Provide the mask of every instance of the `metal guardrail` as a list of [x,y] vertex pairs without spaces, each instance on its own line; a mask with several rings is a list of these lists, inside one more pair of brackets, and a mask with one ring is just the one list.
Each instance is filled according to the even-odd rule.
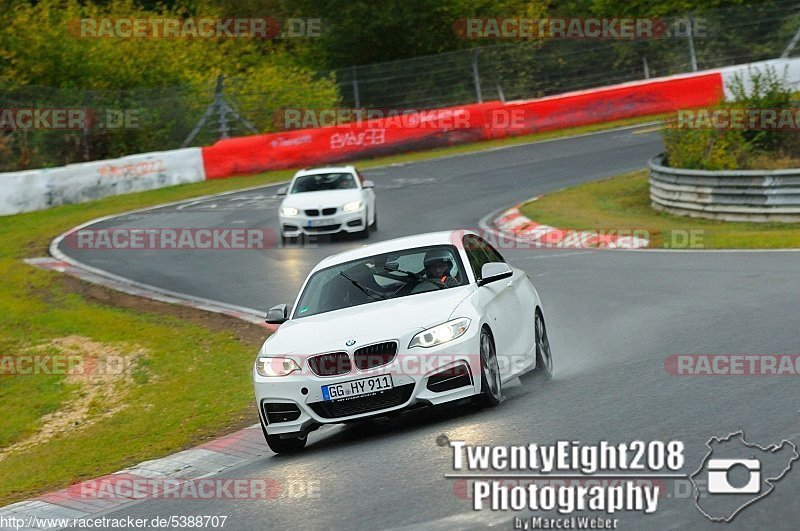
[[800,169],[774,170],[730,170],[716,171],[673,168],[664,165],[664,155],[659,155],[649,162],[650,195],[653,208],[679,215],[733,221],[772,222],[800,222]]

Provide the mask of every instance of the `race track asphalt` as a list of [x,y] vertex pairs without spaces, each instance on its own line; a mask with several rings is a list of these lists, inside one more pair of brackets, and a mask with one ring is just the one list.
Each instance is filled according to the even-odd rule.
[[[320,496],[282,496],[275,500],[147,500],[107,516],[228,515],[226,529],[328,528],[335,529],[510,527],[515,513],[474,512],[464,494],[464,482],[443,477],[452,470],[452,451],[435,444],[441,434],[473,444],[546,444],[561,440],[626,442],[634,440],[684,440],[686,447],[686,473],[692,473],[706,455],[706,440],[742,429],[749,441],[765,444],[800,440],[800,414],[797,377],[674,376],[665,371],[665,359],[672,354],[796,354],[800,348],[800,255],[793,252],[678,252],[509,249],[503,252],[510,263],[528,272],[543,299],[555,364],[555,378],[549,383],[527,380],[505,390],[506,399],[496,409],[477,411],[463,404],[410,412],[399,417],[352,425],[327,427],[311,434],[306,451],[294,456],[269,455],[223,474],[231,478],[272,478],[284,484],[318,481]],[[658,134],[626,129],[364,171],[377,185],[379,228],[369,241],[445,229],[475,227],[486,214],[535,195],[643,167],[662,148]],[[282,302],[292,303],[307,272],[324,256],[364,244],[357,240],[342,238],[298,247],[251,251],[81,251],[62,243],[61,250],[80,262],[147,284],[200,297],[261,310]],[[275,186],[165,207],[104,221],[92,228],[216,227],[277,229]],[[792,529],[800,519],[800,473],[797,463],[771,493],[742,512],[729,526],[740,529],[763,527]],[[694,506],[685,480],[666,480],[669,493],[653,516],[634,512],[617,514],[620,528],[714,528]]]

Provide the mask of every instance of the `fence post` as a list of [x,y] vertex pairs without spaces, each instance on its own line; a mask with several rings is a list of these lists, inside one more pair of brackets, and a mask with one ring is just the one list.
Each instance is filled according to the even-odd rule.
[[231,114],[233,119],[239,121],[250,131],[255,134],[259,133],[237,110],[229,105],[225,100],[223,96],[223,76],[219,75],[217,79],[214,97],[211,104],[207,107],[204,113],[194,128],[181,145],[182,148],[188,147],[205,124],[216,111],[219,116],[218,127],[219,139],[229,138],[228,116],[226,115]]
[[479,49],[476,48],[474,51],[472,63],[473,81],[474,82],[477,100],[478,103],[483,103],[480,80],[478,65],[478,57]]
[[89,118],[92,114],[89,108],[90,103],[92,99],[92,92],[88,90],[84,93],[83,104],[82,102],[84,117],[82,131],[83,157],[85,161],[90,161],[89,135]]
[[690,56],[691,62],[692,71],[696,72],[698,69],[697,59],[695,49],[693,36],[694,30],[694,15],[692,12],[689,16],[687,26],[687,36]]
[[352,85],[354,97],[355,108],[360,110],[360,97],[358,81],[357,74],[356,66],[352,66]]
[[218,127],[219,139],[225,139],[229,138],[229,130],[226,110],[227,112],[226,106],[222,97],[223,89],[223,75],[218,75],[214,100],[219,113],[219,120]]

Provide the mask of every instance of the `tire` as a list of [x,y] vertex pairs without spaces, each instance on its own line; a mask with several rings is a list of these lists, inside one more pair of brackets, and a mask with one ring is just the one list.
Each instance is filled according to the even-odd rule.
[[286,438],[276,435],[269,435],[266,430],[266,429],[262,421],[261,425],[267,444],[272,451],[277,454],[297,453],[305,447],[307,440],[307,433],[293,437]]
[[369,226],[370,230],[374,232],[377,231],[378,224],[377,209],[374,214],[374,216],[373,223]]
[[495,350],[495,346],[491,334],[485,329],[481,331],[480,340],[481,382],[481,393],[476,396],[476,401],[480,406],[487,407],[493,407],[499,404],[502,399],[502,387],[500,377],[500,373]]
[[369,218],[369,214],[367,211],[364,221],[365,224],[364,229],[356,233],[358,239],[366,239],[368,238],[370,233]]
[[541,314],[537,311],[535,316],[536,366],[533,372],[536,376],[547,381],[552,380],[553,366],[552,354],[544,320]]

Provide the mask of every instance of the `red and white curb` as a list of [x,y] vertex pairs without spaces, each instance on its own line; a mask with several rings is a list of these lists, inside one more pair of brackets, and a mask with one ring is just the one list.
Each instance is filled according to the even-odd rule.
[[[603,233],[599,231],[562,229],[537,222],[530,219],[521,213],[518,205],[501,212],[491,220],[488,225],[502,234],[506,237],[528,244],[533,247],[552,248],[585,249],[635,249],[644,248],[649,245],[649,239],[637,236],[611,231]],[[528,201],[537,200],[542,196],[538,196]]]
[[[159,459],[144,462],[138,465],[109,475],[75,484],[63,489],[0,508],[0,522],[4,522],[2,529],[52,529],[64,527],[58,520],[71,519],[91,519],[147,499],[177,497],[191,499],[221,496],[237,497],[237,492],[230,490],[239,488],[235,479],[219,480],[209,484],[211,477],[271,453],[268,449],[259,425],[254,425],[197,447]],[[280,484],[275,478],[248,478],[251,484],[259,483],[259,495],[268,499],[279,497]],[[17,525],[9,527],[11,521]]]

